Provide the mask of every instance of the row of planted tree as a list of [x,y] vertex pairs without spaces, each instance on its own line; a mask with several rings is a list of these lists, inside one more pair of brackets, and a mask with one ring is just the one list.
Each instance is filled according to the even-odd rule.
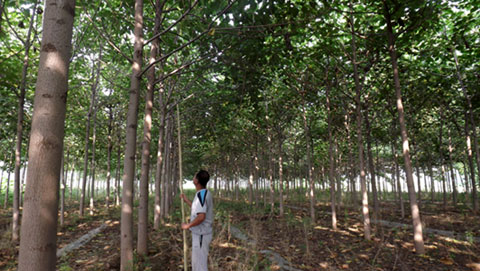
[[[149,184],[155,186],[154,226],[158,228],[163,214],[167,214],[178,187],[178,157],[176,121],[181,121],[184,144],[184,168],[189,176],[202,166],[214,173],[214,191],[221,186],[239,199],[239,188],[244,179],[248,202],[259,202],[259,191],[269,194],[271,209],[278,201],[280,214],[284,212],[284,201],[301,182],[310,203],[310,215],[315,222],[316,186],[331,190],[332,226],[336,230],[336,211],[346,191],[354,203],[361,199],[365,238],[370,239],[369,197],[373,205],[374,219],[379,217],[379,194],[390,189],[404,214],[402,193],[407,188],[417,252],[424,253],[418,198],[426,199],[427,190],[432,200],[441,191],[444,209],[449,198],[457,205],[461,190],[475,214],[478,210],[478,173],[480,169],[480,154],[478,140],[478,25],[479,12],[474,1],[439,3],[384,1],[365,3],[338,1],[334,3],[307,1],[301,3],[224,1],[219,3],[156,1],[147,5],[137,0],[134,6],[120,1],[85,3],[46,1],[44,6],[36,2],[23,4],[1,1],[0,34],[2,59],[0,65],[5,72],[0,85],[2,108],[0,112],[6,124],[0,127],[3,168],[14,175],[12,239],[19,239],[22,173],[26,175],[19,270],[28,270],[33,265],[45,270],[53,269],[59,194],[63,205],[65,188],[77,187],[80,215],[84,215],[88,197],[91,211],[95,208],[95,192],[99,184],[105,184],[107,206],[114,194],[116,203],[122,198],[121,245],[122,270],[131,269],[133,261],[133,228],[134,196],[138,191],[139,207],[137,254],[146,253]],[[135,179],[139,180],[138,188],[134,190]],[[35,99],[32,84],[36,80]],[[28,171],[20,170],[28,162]],[[178,105],[180,116],[174,115]]]

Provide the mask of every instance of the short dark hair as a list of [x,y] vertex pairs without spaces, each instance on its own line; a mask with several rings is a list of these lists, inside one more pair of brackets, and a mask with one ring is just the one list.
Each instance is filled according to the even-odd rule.
[[195,177],[198,181],[203,187],[207,187],[206,186],[210,178],[210,176],[208,172],[202,169],[203,170],[199,170],[196,174]]

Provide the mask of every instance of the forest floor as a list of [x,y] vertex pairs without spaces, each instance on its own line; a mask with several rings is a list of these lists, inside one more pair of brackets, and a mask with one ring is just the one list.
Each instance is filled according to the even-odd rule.
[[[271,215],[269,207],[262,204],[253,207],[243,202],[230,201],[216,198],[215,205],[214,238],[211,244],[209,259],[210,270],[281,270],[281,268],[260,251],[268,250],[279,254],[295,268],[302,270],[480,270],[480,244],[471,241],[460,241],[436,235],[425,234],[426,255],[418,256],[414,253],[411,230],[373,226],[373,240],[365,241],[363,237],[363,226],[360,220],[358,211],[341,207],[338,213],[338,231],[331,230],[330,206],[318,202],[316,209],[317,217],[315,225],[309,218],[309,212],[303,209],[308,207],[308,203],[288,202],[289,206],[295,206],[303,208],[286,208],[284,217],[280,218],[277,213]],[[57,261],[57,270],[119,270],[120,239],[119,208],[100,208],[93,216],[87,215],[82,218],[78,216],[77,205],[68,206],[65,226],[59,226],[57,244],[59,249],[76,240],[83,235],[105,223],[107,227],[82,247],[66,254]],[[145,259],[135,258],[137,270],[183,270],[182,263],[183,247],[180,226],[180,209],[175,208],[171,218],[157,232],[150,228],[149,239],[149,253]],[[468,211],[462,212],[462,208],[449,208],[446,213],[442,213],[441,205],[424,205],[425,212],[421,215],[425,225],[430,228],[457,231],[480,237],[480,227],[479,218],[471,215]],[[11,213],[7,210],[0,210],[0,270],[16,270],[18,247],[10,242],[10,227]],[[409,224],[412,223],[407,215],[403,220],[394,203],[382,202],[381,219]],[[231,226],[238,228],[254,242],[247,243],[234,238],[231,233]]]

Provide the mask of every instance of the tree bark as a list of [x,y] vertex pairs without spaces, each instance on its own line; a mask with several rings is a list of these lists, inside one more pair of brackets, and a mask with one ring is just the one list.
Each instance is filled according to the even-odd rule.
[[[480,172],[480,151],[476,131],[477,127],[475,121],[471,100],[469,96],[466,88],[463,82],[462,75],[460,71],[459,62],[456,53],[455,49],[452,50],[454,57],[455,63],[457,76],[463,93],[467,104],[468,112],[468,119],[466,116],[465,120],[466,122],[470,121],[474,146],[474,150],[476,157],[477,171]],[[478,202],[475,181],[474,177],[472,180],[473,196],[473,210],[475,214],[478,212]]]
[[326,94],[327,117],[328,133],[328,140],[329,148],[328,152],[329,156],[329,171],[330,193],[331,206],[332,218],[332,229],[336,231],[337,229],[336,203],[335,196],[335,183],[334,172],[335,162],[334,147],[332,129],[332,116],[330,100],[330,85],[328,82],[328,69],[327,71],[325,80],[327,81]]
[[109,107],[109,113],[108,132],[108,136],[107,141],[108,139],[107,148],[107,170],[106,191],[106,206],[108,210],[110,203],[110,191],[111,171],[111,154],[113,149],[112,140],[112,132],[113,114],[112,109],[113,108]]
[[44,14],[42,43],[35,95],[30,142],[27,180],[20,245],[18,271],[37,270],[54,270],[56,262],[56,236],[58,209],[59,179],[62,154],[68,82],[68,71],[71,54],[71,44],[75,5],[75,0],[56,1],[46,0]]
[[281,135],[279,135],[278,140],[278,175],[279,195],[279,199],[280,217],[284,217],[284,211],[283,192],[283,155],[282,144],[283,144]]
[[466,138],[467,154],[468,161],[471,177],[470,175],[472,194],[472,205],[475,213],[478,208],[478,201],[476,184],[475,177],[475,170],[474,166],[472,149],[470,136],[469,129],[469,123],[467,118],[467,114],[465,111],[465,125],[464,130]]
[[305,97],[302,97],[303,105],[302,107],[303,111],[303,121],[305,134],[306,146],[306,152],[307,172],[307,176],[309,184],[310,211],[310,216],[313,224],[315,224],[315,204],[314,185],[312,169],[311,156],[311,140],[310,133],[307,121],[306,111],[305,104]]
[[[143,137],[142,149],[141,166],[140,189],[140,199],[138,213],[137,253],[141,256],[147,255],[148,249],[148,202],[149,192],[148,187],[150,172],[150,150],[151,136],[152,118],[154,94],[154,83],[156,78],[155,73],[155,67],[152,67],[147,73],[147,79],[148,79],[145,109]],[[156,5],[155,3],[156,10],[154,30],[154,35],[158,33],[160,28],[160,24],[162,7],[160,0],[156,0]],[[152,43],[150,54],[150,64],[156,60],[159,43],[158,39],[155,39]]]
[[137,77],[141,71],[143,56],[143,0],[135,0],[134,48],[132,70],[129,99],[127,118],[126,145],[125,149],[123,182],[122,201],[121,224],[121,271],[129,271],[133,270],[133,201],[135,170],[136,140],[137,132],[138,110],[138,103],[140,91],[141,78]]
[[365,111],[365,123],[366,131],[367,147],[367,151],[371,181],[372,192],[373,196],[374,204],[374,220],[380,219],[379,214],[380,210],[379,209],[379,205],[377,189],[375,172],[375,168],[373,155],[371,149],[372,142],[371,135],[371,129],[370,125],[368,109],[368,105],[367,104]]
[[92,115],[95,105],[96,97],[96,93],[100,75],[101,64],[101,60],[99,57],[98,65],[96,70],[94,83],[92,84],[91,91],[92,92],[91,97],[89,109],[87,116],[86,133],[85,137],[84,156],[84,169],[83,173],[82,186],[80,200],[80,216],[84,216],[84,208],[87,182],[88,172],[88,167],[89,147],[90,137],[91,119]]
[[394,83],[400,127],[403,149],[403,153],[405,164],[405,170],[409,195],[414,235],[414,243],[417,254],[423,254],[425,253],[420,212],[418,207],[413,181],[412,167],[411,165],[409,149],[407,128],[406,127],[404,113],[398,68],[397,59],[397,54],[395,48],[395,39],[392,24],[390,11],[385,0],[384,0],[385,16],[387,27],[388,46],[391,59],[394,78]]
[[[23,134],[24,106],[26,91],[27,73],[29,65],[29,53],[31,45],[31,35],[35,21],[37,5],[38,1],[35,1],[32,10],[32,14],[25,44],[25,53],[23,63],[22,74],[20,86],[20,92],[18,98],[18,106],[17,127],[15,157],[14,182],[13,213],[12,224],[12,241],[17,242],[19,238],[20,209],[20,178],[21,158],[21,154]],[[2,2],[0,12],[3,12],[3,4]],[[0,13],[0,17],[4,14]]]
[[[94,205],[95,187],[96,165],[96,140],[97,116],[98,108],[95,102],[94,107],[95,107],[94,112],[93,120],[94,124],[92,136],[92,150],[91,171],[91,181],[90,186],[91,184],[90,193],[90,206],[89,211],[90,215],[94,215]],[[101,59],[101,51],[100,53],[100,61]]]

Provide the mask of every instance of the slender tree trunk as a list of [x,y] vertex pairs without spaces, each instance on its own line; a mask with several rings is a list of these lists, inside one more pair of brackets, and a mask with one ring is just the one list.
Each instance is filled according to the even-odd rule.
[[[154,90],[154,83],[156,78],[155,73],[155,67],[152,67],[148,72],[147,76],[148,80],[147,88],[144,123],[143,138],[142,149],[141,166],[140,189],[140,202],[138,212],[138,228],[137,253],[141,256],[147,255],[148,249],[148,197],[149,195],[148,186],[150,170],[150,151],[151,135],[152,119]],[[158,33],[160,28],[161,13],[162,9],[161,0],[156,0],[156,10],[154,31],[154,35]],[[153,63],[157,59],[158,45],[158,39],[155,39],[152,43],[150,54],[150,63]]]
[[470,136],[469,129],[470,131],[469,126],[467,118],[467,114],[465,111],[465,126],[464,130],[466,137],[467,154],[470,171],[471,176],[470,176],[472,191],[472,204],[474,212],[478,209],[478,205],[477,192],[475,177],[475,171],[473,159],[473,155]]
[[311,156],[311,140],[310,133],[307,121],[306,111],[305,104],[305,97],[303,97],[303,107],[302,105],[303,111],[303,120],[304,128],[306,139],[306,147],[307,171],[307,176],[309,184],[310,212],[311,220],[314,225],[316,220],[315,215],[315,202],[314,185],[312,169]]
[[440,117],[439,142],[439,148],[438,152],[440,157],[441,169],[442,186],[443,198],[443,211],[446,211],[447,204],[446,187],[445,172],[445,168],[444,163],[445,163],[442,150],[443,142],[443,115],[444,114],[440,113]]
[[161,221],[163,213],[162,212],[162,194],[164,190],[164,179],[162,176],[162,171],[164,164],[164,155],[165,144],[164,140],[165,128],[165,111],[163,105],[163,101],[162,97],[163,93],[160,92],[160,112],[159,133],[156,168],[155,177],[155,188],[154,225],[154,229],[157,230],[160,228]]
[[282,140],[281,135],[279,135],[278,142],[278,174],[279,194],[279,199],[280,217],[284,216],[283,187],[283,155],[282,144],[283,144]]
[[120,134],[120,130],[118,130],[118,135],[117,156],[116,174],[115,183],[115,205],[118,206],[120,205],[120,177],[121,157],[121,145]]
[[449,152],[449,160],[451,179],[451,183],[453,191],[453,204],[456,208],[457,202],[457,190],[455,182],[455,177],[453,165],[453,150],[452,143],[451,134],[450,130],[448,130],[449,140],[449,144],[448,148]]
[[[468,110],[468,115],[469,119],[465,118],[466,123],[470,121],[471,126],[474,149],[476,156],[477,170],[480,175],[480,151],[476,131],[477,127],[475,121],[471,100],[469,96],[466,88],[463,82],[462,75],[460,70],[459,63],[456,53],[455,49],[452,50],[454,57],[455,63],[457,76],[463,92],[467,104]],[[478,202],[475,181],[472,177],[473,199],[473,210],[475,214],[478,212]]]
[[362,125],[361,102],[361,87],[359,79],[358,71],[358,67],[356,57],[356,49],[354,23],[352,14],[351,18],[352,22],[351,24],[352,46],[352,52],[354,72],[355,89],[356,93],[355,100],[356,104],[357,124],[357,141],[359,153],[359,167],[360,177],[362,196],[362,210],[364,229],[364,235],[365,239],[370,240],[371,238],[371,231],[369,211],[368,202],[368,194],[366,184],[366,177],[364,162],[364,151],[363,146]]
[[143,0],[135,0],[135,13],[134,36],[135,36],[134,47],[132,70],[127,118],[126,145],[125,150],[123,184],[121,222],[121,271],[129,271],[133,270],[133,199],[135,171],[136,139],[137,133],[138,103],[140,91],[141,78],[137,77],[141,71],[143,55]]
[[384,0],[385,14],[385,18],[387,22],[387,28],[388,46],[391,59],[394,78],[396,96],[400,127],[405,165],[405,170],[411,210],[414,235],[414,243],[417,254],[424,254],[425,252],[422,229],[420,213],[417,202],[413,182],[413,177],[409,151],[408,137],[404,114],[400,82],[399,77],[397,59],[397,54],[395,48],[395,39],[392,26],[390,11],[385,0]]
[[30,140],[27,182],[21,234],[18,271],[37,270],[54,270],[56,263],[56,239],[60,169],[63,146],[64,130],[68,81],[68,71],[71,54],[71,46],[75,1],[70,0],[60,1],[46,0],[44,14],[42,43],[36,87]]
[[7,184],[5,192],[4,203],[4,209],[7,209],[8,205],[9,197],[10,179],[11,173],[9,169],[7,180]]
[[[60,190],[61,188],[60,195],[60,225],[63,226],[64,224],[64,220],[65,200],[65,187],[66,183],[65,176],[65,161],[62,154],[62,158],[60,174]],[[68,157],[67,160],[68,162]]]
[[113,115],[112,108],[109,108],[109,113],[108,132],[108,136],[107,141],[108,139],[107,148],[107,169],[106,190],[106,206],[108,210],[110,203],[110,190],[111,170],[111,154],[113,149],[112,142],[112,131]]
[[99,57],[98,65],[95,74],[94,72],[95,80],[92,85],[91,92],[91,99],[89,109],[87,116],[86,133],[85,137],[84,162],[84,169],[83,174],[81,194],[80,201],[80,216],[83,216],[84,214],[85,195],[87,183],[88,171],[88,165],[89,149],[91,121],[92,114],[95,106],[96,97],[96,93],[100,75],[101,65],[101,60]]
[[433,167],[431,160],[428,163],[429,168],[430,182],[431,189],[430,192],[431,194],[430,196],[432,203],[435,199],[435,186],[434,182]]
[[330,192],[331,207],[332,217],[332,229],[336,231],[337,229],[336,203],[335,196],[335,177],[334,179],[335,163],[334,146],[332,130],[332,116],[330,100],[330,85],[328,82],[328,69],[325,78],[327,83],[326,92],[327,119],[328,131],[328,138],[329,148],[328,152],[329,156],[329,170]]
[[[22,75],[20,86],[20,92],[18,98],[17,132],[16,137],[15,159],[14,180],[13,212],[12,225],[12,241],[17,242],[19,238],[20,208],[20,179],[21,157],[23,131],[24,111],[24,104],[26,92],[27,74],[29,63],[29,53],[31,45],[31,35],[35,21],[37,5],[38,1],[34,1],[30,23],[25,44],[25,53],[23,62]],[[3,2],[2,7],[0,11],[3,12]],[[0,13],[0,18],[4,13]]]
[[[95,106],[93,119],[94,125],[93,129],[92,142],[92,150],[91,171],[91,181],[90,186],[91,184],[90,195],[90,215],[94,215],[94,205],[95,187],[96,165],[96,141],[97,115],[98,109],[96,104],[95,103],[94,108]],[[100,61],[101,59],[101,51],[100,53]]]
[[379,204],[377,190],[375,171],[375,168],[373,155],[371,149],[372,142],[371,135],[371,130],[369,118],[368,113],[368,106],[366,106],[365,115],[366,138],[367,140],[367,152],[369,164],[369,168],[371,180],[371,184],[373,196],[374,204],[374,220],[380,219],[379,218]]

